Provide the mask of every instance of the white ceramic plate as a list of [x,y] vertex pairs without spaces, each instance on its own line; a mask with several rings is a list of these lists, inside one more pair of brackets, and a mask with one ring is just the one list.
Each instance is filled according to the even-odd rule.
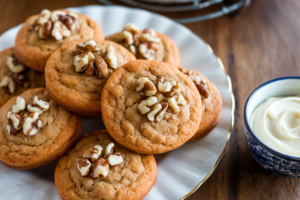
[[[183,199],[194,192],[212,173],[225,151],[233,124],[234,98],[231,91],[231,85],[230,78],[225,74],[223,65],[220,61],[213,53],[210,47],[203,42],[200,38],[183,26],[172,21],[162,16],[142,10],[113,6],[87,6],[83,7],[72,8],[69,10],[87,15],[97,22],[103,29],[105,36],[118,32],[123,28],[126,23],[133,22],[142,28],[150,27],[171,37],[180,49],[182,64],[183,68],[196,70],[202,73],[217,86],[222,96],[223,104],[220,121],[217,127],[207,136],[201,140],[186,144],[176,150],[160,155],[155,156],[158,166],[158,172],[156,184],[145,198],[145,200],[166,200]],[[56,189],[54,182],[54,172],[57,161],[51,163],[39,168],[31,170],[23,171],[14,170],[7,167],[0,162],[0,200],[9,200],[57,200],[61,199]],[[83,129],[82,134],[105,128],[101,118],[83,117]],[[6,31],[0,38],[0,50],[10,47],[14,45],[14,39],[21,25]]]

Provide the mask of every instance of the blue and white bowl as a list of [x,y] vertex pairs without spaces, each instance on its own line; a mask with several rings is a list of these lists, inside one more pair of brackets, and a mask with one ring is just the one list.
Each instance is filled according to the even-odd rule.
[[255,160],[264,168],[269,171],[275,174],[286,177],[296,178],[300,178],[300,157],[295,157],[284,154],[272,149],[261,141],[256,135],[250,126],[250,122],[251,116],[257,106],[267,99],[271,97],[286,96],[292,96],[300,94],[300,77],[284,77],[269,81],[263,84],[254,90],[247,100],[244,109],[244,127],[247,143],[250,151]]

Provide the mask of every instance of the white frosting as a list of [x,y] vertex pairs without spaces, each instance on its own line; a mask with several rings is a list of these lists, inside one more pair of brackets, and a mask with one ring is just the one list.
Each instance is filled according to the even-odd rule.
[[300,156],[300,97],[288,97],[270,98],[258,106],[253,113],[251,117],[251,126],[254,132],[260,140],[273,149],[287,155],[298,157]]

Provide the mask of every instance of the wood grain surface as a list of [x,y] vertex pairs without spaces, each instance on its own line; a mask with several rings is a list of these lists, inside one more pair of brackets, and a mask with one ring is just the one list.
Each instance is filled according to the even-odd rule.
[[[234,94],[236,98],[235,124],[227,151],[213,174],[188,200],[209,199],[227,199],[231,200],[240,199],[300,199],[300,180],[280,177],[269,173],[257,164],[251,155],[246,144],[243,127],[243,110],[246,99],[255,88],[264,82],[274,78],[300,74],[300,0],[253,0],[246,12],[234,18],[223,17],[207,21],[188,24],[185,25],[210,45],[223,62],[232,80]],[[53,9],[94,4],[100,4],[95,0],[53,0],[49,1],[23,0],[0,0],[0,34],[7,30],[21,23],[30,16],[39,12],[44,8]],[[192,14],[168,14],[169,17],[187,16]]]

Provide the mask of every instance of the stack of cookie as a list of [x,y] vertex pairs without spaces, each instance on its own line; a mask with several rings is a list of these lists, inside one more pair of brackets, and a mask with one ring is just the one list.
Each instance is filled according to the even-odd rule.
[[[187,142],[197,140],[208,134],[218,124],[222,105],[222,99],[217,87],[199,72],[186,70],[181,67],[179,50],[170,38],[150,28],[142,30],[133,23],[127,24],[122,31],[104,39],[102,31],[98,24],[86,16],[64,10],[43,10],[40,14],[30,17],[18,33],[14,47],[0,52],[1,71],[0,76],[0,105],[1,109],[0,114],[1,127],[0,132],[0,160],[9,167],[16,169],[32,169],[46,164],[60,157],[55,173],[55,182],[59,193],[63,199],[143,199],[155,184],[157,168],[153,154],[164,153],[175,149]],[[101,116],[107,130],[101,130],[85,135],[78,140],[81,130],[81,115],[90,116]]]

